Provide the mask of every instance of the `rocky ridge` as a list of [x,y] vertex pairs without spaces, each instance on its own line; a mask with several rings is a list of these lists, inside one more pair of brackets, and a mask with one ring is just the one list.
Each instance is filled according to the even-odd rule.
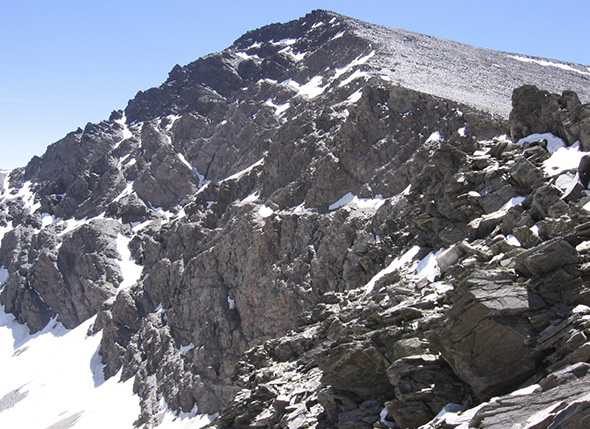
[[[556,427],[563,421],[580,428],[587,417],[587,381],[589,300],[586,278],[590,235],[585,152],[590,149],[589,73],[583,67],[476,49],[398,30],[388,30],[325,11],[315,11],[300,20],[268,26],[244,35],[226,50],[173,69],[164,85],[137,94],[124,111],[115,111],[108,120],[72,132],[26,166],[4,177],[0,207],[2,306],[35,333],[55,319],[70,329],[95,316],[91,333],[102,335],[100,350],[105,376],[132,380],[142,408],[136,426],[158,427],[163,405],[179,412],[218,415],[210,427],[243,428],[506,427],[507,422],[525,427]],[[501,72],[491,72],[488,63],[501,64]]]

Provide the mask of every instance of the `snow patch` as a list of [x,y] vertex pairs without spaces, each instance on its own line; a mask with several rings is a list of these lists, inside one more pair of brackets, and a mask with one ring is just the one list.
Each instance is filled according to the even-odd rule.
[[128,182],[126,186],[120,194],[116,196],[113,200],[113,202],[116,202],[129,195],[133,192],[133,188],[134,182]]
[[573,145],[568,147],[561,147],[552,154],[551,157],[544,161],[543,166],[546,174],[550,176],[554,176],[562,173],[567,170],[577,170],[579,164],[582,158],[587,155],[590,155],[590,152],[586,152],[580,151],[580,144],[578,142]]
[[244,52],[236,52],[235,55],[241,59],[244,60],[261,60],[261,59],[258,55],[254,54],[251,55]]
[[7,269],[3,266],[0,266],[0,287],[2,286],[8,281],[9,277],[9,273]]
[[516,390],[509,394],[509,396],[518,396],[529,395],[538,392],[542,390],[541,386],[537,384],[532,384],[532,385]]
[[367,294],[371,292],[374,288],[376,282],[386,275],[398,270],[404,266],[409,264],[420,251],[420,246],[414,246],[400,256],[396,258],[384,269],[379,272],[374,276],[371,279],[365,286],[365,293]]
[[68,331],[53,319],[41,332],[31,335],[25,325],[20,324],[0,306],[0,366],[2,370],[2,382],[0,386],[0,398],[17,390],[25,395],[20,401],[11,404],[0,413],[0,428],[18,428],[61,427],[66,420],[70,422],[73,429],[101,429],[106,427],[131,428],[140,413],[139,398],[133,394],[133,378],[124,383],[118,382],[118,376],[105,380],[98,350],[102,334],[86,335],[95,318],[89,319],[76,328]]
[[299,62],[304,59],[307,54],[306,52],[296,53],[294,52],[291,46],[287,46],[278,52],[287,56],[292,60],[295,62]]
[[369,77],[369,75],[367,72],[363,72],[359,70],[355,70],[350,76],[339,83],[338,87],[343,87],[349,84],[355,80],[361,78],[365,78],[365,79]]
[[566,64],[560,63],[544,60],[533,58],[515,55],[507,55],[508,57],[513,59],[517,61],[536,64],[545,67],[550,67],[559,68],[559,69],[576,73],[586,76],[590,76],[590,72],[586,72],[578,69]]
[[379,195],[375,198],[371,199],[365,198],[359,198],[355,195],[349,192],[341,197],[336,201],[327,208],[331,211],[336,210],[340,208],[348,206],[352,206],[361,209],[367,209],[376,210],[384,204],[385,200]]
[[439,275],[440,277],[441,271],[438,264],[437,257],[444,252],[444,249],[441,249],[437,252],[431,252],[419,261],[416,267],[415,271],[418,278],[425,278],[430,282],[434,282]]
[[118,234],[117,241],[116,243],[118,252],[120,256],[118,263],[123,279],[119,285],[119,289],[127,289],[134,285],[139,279],[142,273],[143,267],[135,263],[129,249],[129,244],[131,240],[122,234]]
[[505,241],[509,244],[516,247],[521,247],[521,243],[520,242],[514,235],[510,234],[509,234],[505,237]]
[[442,142],[443,140],[441,133],[439,131],[435,131],[429,136],[425,143],[429,143],[434,142],[439,143],[437,142]]
[[269,97],[269,99],[265,101],[264,105],[267,106],[272,107],[275,111],[275,115],[280,118],[289,108],[290,107],[290,103],[286,103],[279,105],[275,104]]
[[312,99],[322,94],[329,84],[322,87],[323,77],[318,75],[310,79],[307,83],[302,85],[295,81],[291,79],[284,82],[283,81],[283,85],[288,87],[292,89],[298,93],[296,94],[305,98]]
[[271,45],[276,46],[290,46],[295,44],[299,40],[295,39],[281,39],[283,40],[276,41],[276,42],[272,40],[270,42]]
[[261,159],[257,161],[248,167],[220,181],[220,183],[223,183],[230,180],[235,180],[240,178],[249,173],[256,167],[264,164],[264,158],[261,158]]
[[336,40],[344,36],[345,32],[343,31],[338,33],[329,40],[331,41]]
[[560,149],[565,148],[566,146],[563,140],[556,136],[551,133],[535,133],[522,138],[517,141],[517,144],[529,144],[537,142],[544,140],[547,141],[547,150],[552,154],[553,154]]
[[354,68],[364,64],[371,58],[376,54],[374,50],[368,54],[363,56],[362,55],[358,57],[347,65],[341,68],[337,68],[334,75],[333,79],[337,79]]
[[347,104],[355,104],[361,99],[362,95],[362,89],[359,89],[356,91],[347,98],[344,103]]
[[265,205],[261,205],[258,209],[257,212],[258,216],[259,216],[264,219],[273,215],[274,213],[273,209]]

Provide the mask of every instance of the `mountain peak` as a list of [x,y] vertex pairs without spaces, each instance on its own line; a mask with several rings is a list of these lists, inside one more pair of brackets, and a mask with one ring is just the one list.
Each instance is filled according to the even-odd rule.
[[222,51],[173,68],[164,84],[138,93],[123,111],[114,111],[107,120],[70,132],[23,168],[0,174],[0,427],[104,428],[331,428],[504,427],[507,421],[524,428],[540,416],[552,426],[565,419],[582,428],[590,389],[588,372],[590,224],[590,109],[586,71],[580,66],[480,49],[401,30],[388,29],[325,11],[314,11],[300,19],[253,30]]

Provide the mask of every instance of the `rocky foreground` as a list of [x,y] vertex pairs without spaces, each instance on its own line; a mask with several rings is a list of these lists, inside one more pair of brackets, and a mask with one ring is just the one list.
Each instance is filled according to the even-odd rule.
[[[172,70],[164,85],[137,94],[124,111],[115,111],[108,120],[73,131],[23,168],[1,175],[0,220],[0,303],[7,314],[39,335],[58,322],[65,331],[89,325],[88,338],[101,339],[96,359],[102,363],[99,378],[131,383],[140,403],[135,427],[157,428],[170,410],[189,427],[234,428],[590,428],[590,192],[590,103],[590,71],[585,67],[473,48],[398,30],[388,30],[325,11],[316,11],[299,20],[270,26],[245,34],[228,49]],[[7,385],[0,399],[0,421],[27,402],[26,387]],[[83,427],[84,411],[69,408],[45,426],[55,428]],[[15,357],[27,350],[23,345],[15,348]]]

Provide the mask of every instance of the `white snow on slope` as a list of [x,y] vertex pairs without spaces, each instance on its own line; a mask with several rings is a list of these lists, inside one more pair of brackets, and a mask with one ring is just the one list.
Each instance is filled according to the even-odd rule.
[[220,181],[220,183],[222,183],[226,181],[238,179],[252,171],[255,167],[262,165],[264,162],[264,158],[261,158],[261,159],[257,161],[248,167]]
[[560,148],[552,154],[552,156],[543,163],[544,171],[550,176],[558,175],[567,170],[576,170],[582,158],[587,155],[590,155],[590,152],[581,152],[579,143],[576,143],[571,146]]
[[212,422],[215,416],[209,416],[201,414],[198,414],[198,410],[196,407],[193,411],[186,413],[175,413],[167,407],[167,406],[163,400],[159,406],[164,410],[161,424],[153,429],[199,429],[207,425]]
[[118,124],[123,128],[122,133],[122,139],[114,145],[116,149],[124,140],[131,138],[133,134],[129,128],[127,123],[127,119],[125,114],[123,114],[122,118],[115,120],[114,122]]
[[36,195],[31,189],[32,185],[32,181],[26,181],[18,191],[14,194],[10,194],[10,187],[8,181],[8,177],[6,177],[5,182],[3,186],[3,196],[4,200],[12,200],[21,199],[23,203],[25,208],[32,214],[36,212],[41,206],[40,202],[35,202]]
[[297,43],[297,39],[281,39],[283,40],[275,41],[270,41],[270,44],[274,46],[290,46],[296,43]]
[[553,67],[587,76],[590,76],[590,72],[586,72],[578,69],[566,64],[560,63],[544,60],[526,57],[515,55],[508,55],[508,57],[521,62],[529,63],[533,63],[541,66],[548,67]]
[[9,221],[6,226],[0,226],[0,244],[6,233],[7,233],[13,229],[12,221]]
[[352,94],[345,100],[344,104],[356,104],[362,97],[362,89],[359,89]]
[[441,249],[437,252],[431,252],[423,258],[417,263],[415,271],[418,278],[422,278],[426,279],[430,282],[434,282],[441,273],[441,271],[438,264],[437,257],[444,252],[444,249]]
[[[0,385],[0,398],[5,398],[8,408],[0,412],[0,428],[44,428],[62,422],[70,421],[73,429],[131,428],[139,413],[139,400],[132,392],[133,378],[124,383],[117,382],[118,376],[105,381],[97,352],[101,337],[101,333],[87,337],[87,332],[94,319],[88,320],[75,329],[68,332],[61,324],[52,321],[39,333],[30,336],[27,328],[19,323],[0,306],[0,374],[2,381]],[[10,401],[10,396],[16,398],[25,395],[22,399]]]
[[333,79],[337,79],[354,68],[363,64],[364,64],[371,58],[376,54],[374,50],[369,53],[369,54],[362,56],[357,57],[357,58],[347,65],[341,68],[336,69]]
[[581,151],[579,141],[568,147],[562,139],[550,133],[544,133],[540,134],[536,133],[517,140],[517,144],[529,144],[543,140],[547,141],[547,151],[551,154],[550,158],[543,162],[544,172],[551,177],[562,174],[565,170],[576,170],[581,159],[586,155],[590,155],[590,152],[585,152]]
[[287,46],[278,52],[287,56],[292,60],[295,62],[299,62],[303,60],[307,54],[306,52],[302,52],[296,53],[293,50],[291,46]]
[[267,106],[272,107],[275,111],[275,115],[280,118],[289,108],[290,107],[290,103],[286,103],[279,105],[275,104],[269,97],[269,99],[265,101],[264,105]]
[[322,87],[323,77],[318,75],[313,77],[306,83],[302,85],[295,81],[290,79],[282,83],[283,85],[288,87],[292,89],[298,93],[296,94],[305,98],[312,99],[322,94],[329,84]]
[[127,289],[134,285],[139,279],[142,273],[143,267],[135,263],[129,249],[129,244],[131,240],[122,234],[118,234],[117,241],[117,247],[120,257],[118,264],[122,274],[123,280],[119,286],[120,289]]
[[331,41],[336,40],[344,36],[345,32],[343,31],[338,33],[330,39]]
[[404,266],[410,264],[410,263],[418,253],[420,250],[420,246],[413,246],[407,251],[402,255],[396,258],[385,268],[372,277],[370,281],[365,285],[365,293],[370,293],[373,289],[377,281],[386,275],[398,270]]
[[343,87],[349,84],[355,80],[357,79],[364,78],[366,79],[369,75],[368,73],[360,71],[361,70],[355,70],[350,76],[339,83],[338,87]]
[[435,131],[428,137],[425,143],[438,142],[444,141],[443,140],[441,133],[439,131]]
[[3,266],[0,266],[0,288],[9,278],[9,273],[7,269]]
[[384,204],[385,201],[380,195],[373,199],[365,198],[359,198],[355,195],[349,192],[327,207],[331,211],[336,210],[340,208],[348,206],[355,207],[361,209],[371,209],[376,210]]
[[535,133],[522,138],[517,141],[517,144],[527,144],[534,143],[539,141],[546,140],[547,142],[547,150],[552,154],[562,148],[565,148],[566,146],[562,139],[556,136],[551,133]]

